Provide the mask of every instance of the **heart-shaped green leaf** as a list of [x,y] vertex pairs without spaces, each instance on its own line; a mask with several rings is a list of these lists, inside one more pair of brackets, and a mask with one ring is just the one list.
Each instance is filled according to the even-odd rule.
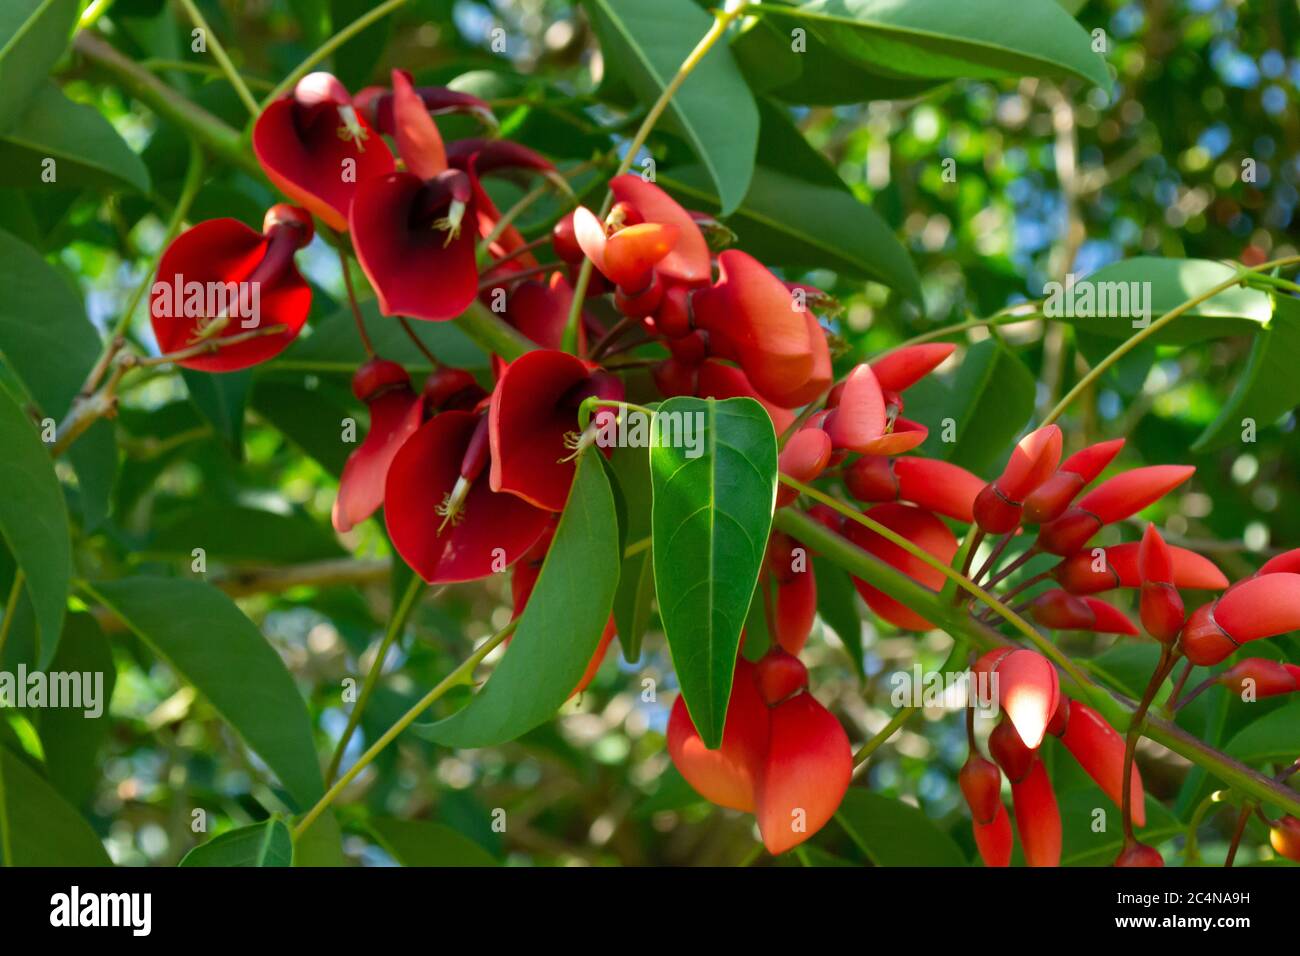
[[183,867],[290,867],[293,862],[293,844],[291,832],[283,821],[273,818],[257,824],[228,831],[191,850],[178,864]]
[[[751,93],[727,45],[719,42],[706,54],[669,101],[664,116],[689,143],[710,176],[725,215],[737,208],[747,191],[753,171],[759,131],[758,112]],[[645,107],[651,106],[672,81],[681,66],[710,28],[713,18],[692,0],[584,0],[599,38],[606,68],[620,71]]]
[[278,776],[300,806],[311,806],[323,792],[323,781],[313,742],[307,708],[281,658],[254,625],[224,593],[206,584],[192,580],[142,576],[85,586],[91,597],[115,613],[140,639],[207,698],[213,707]]
[[771,526],[777,480],[776,441],[770,417],[754,399],[736,398],[720,401],[677,396],[658,406],[650,458],[653,492],[653,556],[658,604],[683,696],[696,729],[708,747],[720,747],[741,633],[762,563]]
[[0,535],[23,575],[24,586],[35,616],[36,632],[35,665],[43,670],[53,657],[61,630],[72,567],[69,524],[63,492],[58,482],[48,447],[40,440],[31,421],[4,390],[0,388],[0,488],[7,489],[0,497]]
[[595,651],[610,614],[618,578],[620,558],[615,501],[604,469],[592,452],[581,457],[566,506],[536,584],[509,647],[484,687],[462,710],[421,730],[423,736],[450,747],[469,748],[492,746],[512,740],[549,720],[572,694]]

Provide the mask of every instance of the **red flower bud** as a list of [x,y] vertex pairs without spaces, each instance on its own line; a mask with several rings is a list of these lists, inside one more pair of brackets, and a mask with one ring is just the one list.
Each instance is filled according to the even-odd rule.
[[981,857],[986,867],[1009,867],[1013,851],[1013,837],[1010,818],[1005,806],[999,800],[993,820],[987,824],[973,823],[974,838]]
[[447,367],[440,368],[426,379],[423,396],[432,411],[457,410],[472,411],[487,394],[470,373],[462,369]]
[[894,459],[893,470],[898,482],[898,495],[900,499],[965,523],[972,522],[974,502],[983,485],[982,480],[964,468],[941,460],[915,457]]
[[668,340],[668,347],[674,359],[688,367],[699,366],[709,356],[709,338],[707,332],[698,329],[681,338]]
[[792,655],[800,653],[809,636],[815,619],[817,598],[816,581],[813,571],[809,568],[801,572],[796,572],[789,581],[781,584],[777,589],[774,628],[776,642]]
[[807,669],[798,658],[778,646],[772,648],[755,666],[755,677],[760,693],[768,705],[774,706],[796,693],[806,689],[808,685],[808,674]]
[[1259,575],[1282,572],[1293,573],[1300,573],[1300,548],[1296,548],[1278,555],[1268,560],[1258,571]]
[[897,500],[899,496],[900,484],[894,470],[895,461],[887,456],[865,455],[857,459],[844,474],[844,481],[847,489],[858,501],[871,502],[884,502]]
[[[653,366],[651,372],[656,388],[666,397],[696,394],[698,369],[680,362],[673,357]],[[706,362],[702,368],[710,364]]]
[[1015,650],[998,661],[995,670],[997,676],[1000,705],[1025,745],[1032,750],[1041,744],[1048,723],[1058,704],[1059,682],[1055,667],[1042,655],[1030,650]]
[[568,212],[557,221],[552,230],[552,248],[557,257],[562,261],[570,265],[580,263],[584,255],[576,237],[574,223],[574,212]]
[[740,369],[709,359],[699,366],[695,393],[698,397],[722,399],[737,397],[752,397],[765,407],[773,421],[774,429],[778,435],[786,431],[795,420],[796,416],[792,411],[767,399],[756,390],[744,372]]
[[1292,816],[1284,816],[1270,831],[1270,842],[1276,852],[1281,856],[1296,862],[1300,862],[1300,820]]
[[1229,688],[1235,693],[1242,694],[1252,693],[1256,700],[1290,693],[1300,690],[1300,683],[1296,675],[1300,668],[1263,658],[1245,658],[1217,676],[1216,683]]
[[1049,553],[1065,556],[1079,550],[1101,526],[1121,520],[1139,512],[1187,480],[1195,470],[1192,466],[1150,466],[1131,470],[1112,477],[1084,496],[1076,505],[1039,530],[1038,546]]
[[[943,522],[928,511],[899,503],[885,503],[865,511],[866,516],[904,537],[943,564],[950,564],[958,546],[953,533]],[[847,522],[844,534],[858,546],[927,587],[937,591],[942,587],[945,577],[941,572],[856,522]],[[876,614],[898,627],[913,630],[929,630],[933,625],[914,611],[855,577],[855,585],[864,600]]]
[[1002,806],[1000,794],[1001,784],[1001,773],[995,764],[976,753],[972,752],[958,774],[958,783],[972,814],[972,818],[977,825],[991,823]]
[[[1054,576],[1069,593],[1080,594],[1095,593],[1117,587],[1140,587],[1141,581],[1138,564],[1139,544],[1135,542],[1102,548],[1092,548],[1077,552],[1064,560],[1053,571]],[[1172,561],[1173,583],[1177,588],[1218,590],[1228,587],[1228,580],[1211,561],[1189,550],[1176,546],[1168,546]]]
[[1080,490],[1099,475],[1124,446],[1125,439],[1115,439],[1086,447],[1065,460],[1056,473],[1041,484],[1026,497],[1024,505],[1024,517],[1029,524],[1041,524],[1049,522],[1060,516]]
[[863,364],[856,367],[844,381],[837,406],[827,421],[826,428],[835,447],[867,453],[873,443],[884,435],[886,427],[886,415],[883,395],[870,366]]
[[401,557],[430,584],[477,580],[515,562],[546,532],[551,516],[514,495],[493,493],[486,473],[487,441],[485,417],[464,411],[445,411],[432,418],[407,439],[389,465],[384,495],[385,518],[390,539]]
[[1147,868],[1164,867],[1164,861],[1159,852],[1154,848],[1136,841],[1132,841],[1125,846],[1113,866],[1127,868]]
[[756,817],[762,839],[769,852],[775,855],[790,849],[811,837],[829,821],[840,804],[852,777],[852,752],[848,738],[837,719],[805,691],[770,709],[770,744],[756,796]]
[[1172,553],[1154,525],[1148,524],[1139,547],[1138,566],[1142,580],[1140,600],[1140,616],[1144,627],[1151,636],[1162,643],[1169,644],[1175,640],[1184,622],[1184,604],[1172,582],[1174,574]]
[[1300,627],[1300,574],[1280,572],[1260,576],[1239,583],[1214,602],[1197,609],[1188,620],[1180,639],[1180,645],[1187,659],[1200,666],[1209,666],[1223,660],[1244,643],[1285,633]]
[[667,731],[667,748],[675,767],[699,794],[717,805],[752,813],[755,808],[755,791],[761,777],[768,750],[770,721],[769,712],[756,684],[753,665],[741,657],[736,664],[731,696],[728,705],[721,747],[708,750],[699,736],[689,715],[684,697],[679,696],[673,705]]
[[1085,630],[1103,633],[1134,635],[1138,633],[1136,628],[1122,612],[1107,603],[1091,597],[1079,597],[1058,589],[1053,589],[1038,595],[1031,604],[1031,611],[1036,621],[1044,627],[1063,630]]
[[955,351],[956,345],[952,343],[929,343],[900,348],[872,362],[871,368],[883,391],[902,392],[940,365]]
[[1014,784],[1024,780],[1028,774],[1032,764],[1037,759],[1035,753],[1026,746],[1009,720],[1004,720],[999,722],[989,736],[988,745],[990,754],[1007,777]]
[[[779,471],[797,480],[807,483],[816,479],[827,466],[832,452],[830,437],[822,429],[802,428],[789,439],[779,455],[778,462]],[[799,492],[783,484],[778,487],[777,506],[787,506],[797,498]]]
[[1035,756],[1024,779],[1011,786],[1017,828],[1023,848],[1027,865],[1031,867],[1055,867],[1060,865],[1062,833],[1060,813],[1050,779],[1041,760]]
[[556,272],[550,275],[546,282],[526,281],[518,284],[509,298],[506,315],[507,320],[529,339],[545,349],[559,349],[562,343],[572,300],[572,290],[562,273]]
[[690,302],[690,290],[685,285],[671,284],[665,289],[662,300],[655,315],[655,330],[669,339],[683,338],[693,330]]
[[1050,476],[1056,468],[1060,458],[1062,439],[1060,429],[1055,425],[1048,425],[1025,436],[1014,449],[1003,472],[994,483],[1007,500],[1018,505],[1023,503],[1025,497]]
[[[1095,710],[1077,701],[1071,701],[1069,717],[1061,741],[1080,766],[1118,807],[1122,805],[1122,793],[1125,740]],[[1131,772],[1132,812],[1134,824],[1139,827],[1145,826],[1145,796],[1140,772],[1135,762]]]

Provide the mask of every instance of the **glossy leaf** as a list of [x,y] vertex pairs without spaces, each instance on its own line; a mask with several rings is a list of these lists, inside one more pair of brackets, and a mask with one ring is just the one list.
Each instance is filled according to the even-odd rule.
[[386,851],[403,866],[414,867],[491,867],[499,865],[498,861],[477,843],[450,827],[437,823],[381,817],[370,822],[369,827]]
[[856,592],[850,575],[825,557],[814,557],[813,566],[817,583],[817,610],[825,625],[833,631],[853,663],[854,670],[860,679],[865,676],[862,636],[862,623],[856,601]]
[[491,746],[515,739],[550,719],[578,685],[608,620],[618,579],[619,555],[615,501],[604,470],[592,452],[581,457],[568,501],[531,597],[508,649],[480,692],[462,710],[420,731],[429,739],[451,747],[472,748]]
[[[67,615],[57,652],[50,666],[52,673],[81,674],[83,699],[88,707],[50,707],[40,711],[38,728],[44,752],[47,778],[72,805],[81,806],[91,795],[103,768],[98,755],[110,729],[109,708],[116,682],[116,671],[109,643],[93,616],[83,613]],[[90,708],[85,695],[93,688],[97,698],[94,708]],[[99,710],[98,716],[89,716],[87,709]]]
[[268,564],[305,562],[342,557],[346,554],[330,531],[300,515],[286,515],[243,506],[214,504],[183,512],[160,524],[156,532],[142,549],[143,553],[183,557],[188,562],[193,548],[202,547],[208,561],[236,564]]
[[252,372],[245,370],[218,374],[180,369],[192,400],[202,416],[208,421],[236,460],[243,460],[243,440],[244,412],[252,382]]
[[273,818],[260,823],[225,832],[194,848],[178,864],[183,867],[287,867],[293,864],[294,847],[291,832],[283,821]]
[[[717,43],[699,63],[670,100],[663,116],[690,144],[714,184],[724,215],[737,208],[746,193],[753,171],[760,122],[753,97],[726,44]],[[710,27],[713,18],[691,0],[660,0],[650,5],[641,0],[583,0],[599,37],[606,65],[616,64],[645,107],[655,102]]]
[[[1110,866],[1124,846],[1121,811],[1095,786],[1091,783],[1057,794],[1062,824],[1062,866]],[[1185,830],[1185,825],[1157,800],[1149,796],[1146,800],[1146,826],[1136,834],[1144,843],[1155,845],[1167,838]],[[1105,829],[1098,829],[1098,811],[1104,814]]]
[[342,437],[345,420],[351,418],[357,425],[358,440],[362,435],[359,405],[355,404],[347,387],[319,382],[312,389],[293,382],[258,378],[255,382],[251,403],[256,412],[282,432],[284,436],[336,478],[340,476],[349,453],[357,446],[343,442]]
[[0,102],[0,131],[4,130],[22,113],[31,97],[47,82],[47,77],[68,45],[82,5],[78,0],[6,0],[0,7],[0,89],[5,90]]
[[[630,663],[639,660],[642,638],[649,623],[654,595],[652,548],[646,547],[622,560],[619,580],[613,607],[619,640],[625,660]],[[629,448],[617,450],[610,462],[627,503],[627,545],[636,544],[651,535],[651,491],[648,453],[644,449]]]
[[1300,377],[1296,374],[1295,357],[1300,354],[1300,300],[1290,296],[1276,296],[1274,300],[1274,313],[1270,321],[1254,337],[1246,365],[1237,378],[1235,388],[1221,408],[1218,415],[1192,445],[1193,452],[1216,449],[1241,440],[1245,420],[1253,421],[1256,431],[1267,427],[1300,403]]
[[850,61],[866,64],[887,64],[890,70],[917,79],[990,78],[1009,76],[1080,77],[1108,90],[1111,82],[1103,56],[1093,52],[1090,35],[1053,0],[971,0],[957,5],[941,0],[812,0],[792,8],[780,3],[763,5],[762,11],[784,23],[797,22],[813,31]]
[[689,457],[688,441],[667,442],[675,434],[661,428],[661,442],[651,447],[650,458],[653,489],[653,555],[658,603],[674,664],[691,719],[708,747],[720,746],[736,656],[770,531],[776,486],[776,442],[770,418],[760,405],[749,397],[716,401],[674,397],[658,406],[657,420],[691,423],[699,456]]
[[0,866],[110,866],[111,862],[98,837],[88,824],[46,780],[20,758],[5,748],[0,746]]
[[835,815],[836,819],[859,849],[877,866],[966,866],[966,860],[956,843],[920,810],[899,800],[858,788],[850,788]]
[[[0,136],[0,182],[21,188],[46,183],[57,188],[84,187],[117,191],[128,189],[146,195],[150,189],[149,175],[145,165],[98,110],[70,99],[54,84],[47,82],[36,91],[27,107]],[[52,171],[54,178],[49,181],[47,171]]]
[[1292,762],[1300,751],[1300,702],[1290,702],[1255,720],[1237,733],[1226,746],[1225,751],[1246,763],[1257,763],[1265,761]]
[[[351,374],[366,358],[351,309],[347,308],[330,314],[311,323],[310,334],[304,334],[283,353],[281,364],[311,372]],[[375,300],[371,299],[361,305],[363,318],[377,354],[412,369],[413,386],[418,387],[430,370],[428,360],[412,342],[395,318],[380,315]],[[453,323],[415,321],[409,323],[422,343],[441,361],[453,366],[472,369],[488,367],[485,353]]]
[[64,499],[47,446],[41,441],[32,422],[4,391],[0,389],[0,487],[8,490],[0,496],[0,536],[25,577],[25,588],[36,620],[35,662],[43,670],[54,655],[61,630],[72,567],[69,522]]
[[93,533],[110,514],[113,493],[119,473],[119,460],[116,433],[112,420],[100,420],[90,427],[67,449],[66,455],[76,474],[78,498],[83,530]]
[[295,684],[276,651],[230,599],[211,586],[192,580],[140,576],[117,581],[96,583],[91,592],[185,680],[206,697],[217,712],[270,767],[300,806],[311,805],[323,792],[322,776],[314,749],[308,712]]
[[[920,300],[920,280],[912,259],[881,216],[853,195],[824,157],[810,146],[781,110],[763,103],[759,155],[762,159],[744,198],[726,222],[737,233],[740,247],[769,265],[798,269],[830,268],[844,276],[872,279],[887,284],[915,302]],[[718,197],[702,166],[663,169],[658,176],[659,183],[691,207],[719,208]]]

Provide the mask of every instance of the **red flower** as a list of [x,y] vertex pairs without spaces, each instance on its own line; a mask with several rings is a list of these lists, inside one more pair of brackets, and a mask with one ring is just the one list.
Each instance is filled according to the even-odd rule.
[[1029,524],[1040,524],[1051,521],[1060,516],[1080,490],[1097,477],[1115,457],[1125,444],[1125,439],[1115,439],[1086,447],[1068,458],[1062,463],[1058,471],[1033,490],[1024,501],[1024,518]]
[[[908,540],[943,564],[950,564],[957,549],[957,541],[948,526],[928,511],[900,503],[886,503],[867,510],[865,515]],[[945,580],[942,572],[857,522],[846,522],[844,534],[858,546],[927,587],[937,591]],[[927,630],[935,626],[911,609],[859,579],[854,578],[855,586],[864,600],[878,616],[901,628],[913,630]]]
[[[1073,594],[1092,594],[1118,587],[1140,587],[1141,581],[1138,562],[1140,546],[1134,542],[1102,548],[1085,549],[1065,559],[1052,570],[1053,575],[1063,588]],[[1172,582],[1177,588],[1190,589],[1221,590],[1228,587],[1229,581],[1211,561],[1187,549],[1168,545],[1172,567]]]
[[1072,595],[1063,590],[1055,589],[1043,592],[1033,599],[1031,606],[1032,614],[1037,622],[1047,628],[1063,630],[1080,630],[1127,635],[1136,635],[1138,630],[1122,612],[1105,602],[1095,598]]
[[406,562],[430,584],[477,580],[513,564],[535,544],[548,528],[552,516],[515,496],[492,492],[487,479],[488,441],[486,415],[463,411],[443,411],[418,429],[402,446],[389,467],[385,493],[385,521],[393,545]]
[[[1070,701],[1066,726],[1058,735],[1067,749],[1082,768],[1117,806],[1122,806],[1122,792],[1125,739],[1093,709],[1077,701]],[[1140,769],[1134,764],[1131,771],[1132,818],[1137,827],[1145,826],[1145,801]]]
[[1141,577],[1140,616],[1144,627],[1151,636],[1168,645],[1176,638],[1184,623],[1184,607],[1182,599],[1174,585],[1173,555],[1154,525],[1148,525],[1139,548],[1138,564]]
[[1070,507],[1058,518],[1040,528],[1036,545],[1044,551],[1063,556],[1074,554],[1104,525],[1122,520],[1144,509],[1187,480],[1196,470],[1191,466],[1158,465],[1133,469],[1110,478],[1085,495],[1076,506]]
[[404,72],[393,71],[393,105],[395,137],[407,170],[368,178],[358,183],[349,218],[356,255],[376,292],[382,313],[432,320],[451,319],[465,310],[477,295],[476,230],[462,228],[465,216],[475,216],[473,182],[466,172],[449,168],[445,148],[436,126]]
[[1200,666],[1210,666],[1223,660],[1248,641],[1275,636],[1300,628],[1300,574],[1281,572],[1261,575],[1239,583],[1214,602],[1202,606],[1190,615],[1179,638],[1179,645],[1189,661]]
[[296,84],[293,94],[271,103],[257,118],[251,139],[254,151],[269,179],[288,197],[301,204],[337,231],[347,230],[349,209],[359,182],[393,172],[394,162],[387,146],[357,109],[343,85],[329,73],[317,72],[305,76]]
[[382,503],[389,466],[404,442],[421,426],[424,400],[411,389],[409,377],[402,366],[376,357],[363,365],[354,376],[353,390],[357,397],[369,406],[370,426],[363,443],[349,455],[340,480],[338,493],[332,511],[332,522],[337,531],[346,532],[375,512]]
[[767,399],[755,389],[743,370],[709,358],[700,364],[695,375],[695,386],[693,392],[697,397],[723,399],[738,397],[750,397],[762,404],[773,421],[774,429],[778,436],[787,430],[796,418],[794,412]]
[[1288,694],[1300,690],[1300,666],[1275,661],[1264,658],[1245,658],[1218,676],[1215,683],[1232,689],[1234,693],[1245,694],[1249,689],[1257,699]]
[[[168,354],[211,342],[213,349],[178,361],[182,367],[211,372],[235,371],[260,363],[280,353],[299,334],[310,310],[311,290],[294,265],[293,254],[312,239],[311,219],[304,210],[281,203],[267,212],[262,235],[234,219],[207,220],[185,231],[172,242],[160,259],[157,278],[151,290],[151,321],[160,351]],[[221,340],[280,325],[283,332],[254,336],[226,346]]]
[[989,534],[1005,534],[1020,524],[1024,500],[1053,473],[1059,462],[1062,440],[1059,428],[1053,424],[1036,430],[1023,438],[1014,449],[1002,474],[982,490],[974,503],[974,517],[980,528]]
[[540,349],[522,355],[508,366],[498,382],[490,404],[491,490],[511,493],[546,511],[562,511],[574,476],[579,407],[584,399],[593,395],[617,401],[622,398],[622,384],[618,379],[599,371],[598,367],[559,350]]
[[845,473],[845,483],[850,493],[861,501],[876,502],[902,500],[966,523],[972,522],[974,501],[986,483],[982,479],[959,466],[939,460],[916,457],[891,458],[886,456],[863,455]]

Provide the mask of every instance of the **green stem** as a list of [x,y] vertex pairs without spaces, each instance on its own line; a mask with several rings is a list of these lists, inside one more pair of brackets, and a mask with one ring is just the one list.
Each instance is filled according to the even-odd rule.
[[0,621],[0,661],[2,661],[6,643],[11,631],[13,619],[15,615],[18,600],[23,588],[25,576],[24,571],[20,568],[15,570],[10,592],[5,605],[3,621]]
[[308,811],[294,828],[293,835],[297,841],[325,810],[329,808],[348,785],[391,743],[421,715],[450,689],[469,680],[474,670],[490,652],[512,634],[518,623],[518,618],[494,635],[414,705],[400,718],[332,785],[315,805]]
[[365,679],[361,692],[350,714],[345,728],[339,740],[325,775],[326,784],[332,783],[336,777],[347,747],[360,721],[362,713],[380,679],[389,650],[405,629],[406,625],[424,587],[424,583],[418,575],[412,575],[410,583],[392,614],[389,626],[380,645],[376,651],[374,660]]
[[462,315],[453,320],[462,331],[485,351],[496,354],[511,362],[521,355],[536,348],[536,344],[501,319],[476,299]]
[[263,109],[272,102],[289,94],[299,80],[346,42],[372,24],[405,4],[408,0],[386,0],[358,18],[336,33],[309,55],[272,90],[261,103]]
[[[900,708],[886,725],[854,754],[853,763],[855,770],[863,765],[874,753],[877,749],[885,743],[916,713],[922,708],[918,705],[910,705]],[[947,659],[940,667],[940,672],[946,672],[957,663],[965,652],[967,644],[965,637],[955,637]],[[920,688],[914,688],[914,693],[920,693]]]
[[222,71],[248,110],[251,117],[256,117],[260,111],[256,100],[252,95],[225,50],[223,45],[198,8],[192,0],[177,0],[193,23],[205,36],[205,40]]
[[1120,359],[1158,331],[1198,305],[1235,286],[1242,284],[1246,278],[1258,276],[1265,270],[1300,263],[1300,256],[1290,256],[1271,261],[1249,269],[1240,267],[1234,276],[1179,304],[1127,339],[1080,379],[1043,420],[1042,425],[1052,424],[1078,396],[1085,392]]

